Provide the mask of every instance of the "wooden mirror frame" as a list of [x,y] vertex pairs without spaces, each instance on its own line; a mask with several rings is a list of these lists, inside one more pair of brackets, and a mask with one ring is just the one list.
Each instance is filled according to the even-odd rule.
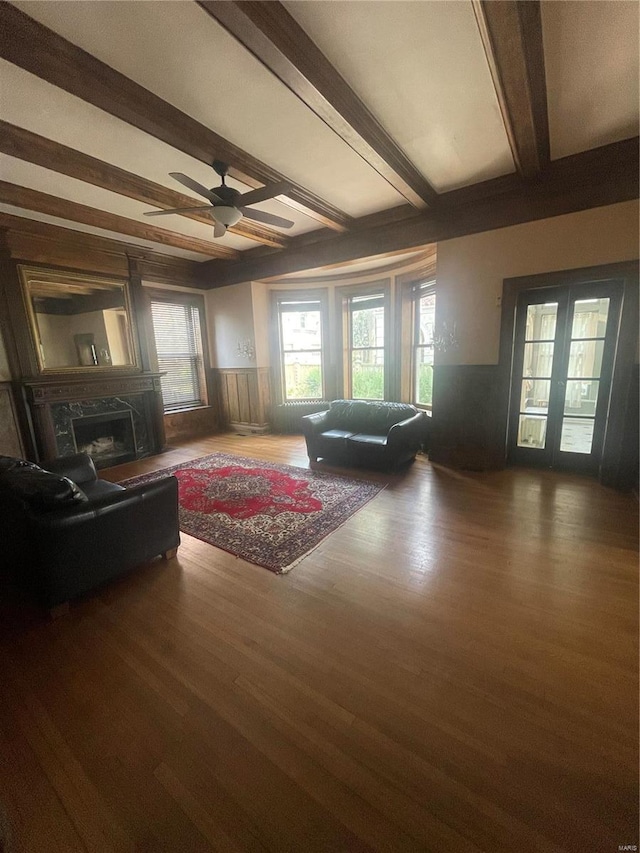
[[[140,355],[137,343],[136,323],[127,279],[18,264],[18,269],[24,306],[28,319],[32,347],[36,357],[39,374],[43,376],[78,374],[95,374],[140,371]],[[82,364],[71,366],[46,366],[41,349],[40,342],[41,334],[32,300],[31,287],[34,282],[42,282],[50,285],[71,286],[86,285],[87,287],[96,286],[103,288],[107,285],[116,286],[122,289],[124,308],[127,319],[127,344],[132,360],[125,364]]]

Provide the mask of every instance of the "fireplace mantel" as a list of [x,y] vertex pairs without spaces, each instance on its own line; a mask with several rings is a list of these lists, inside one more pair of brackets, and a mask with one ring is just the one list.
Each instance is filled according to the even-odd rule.
[[124,408],[131,410],[136,434],[137,458],[161,451],[165,442],[160,373],[138,373],[128,375],[113,375],[97,377],[83,376],[63,379],[37,378],[24,380],[22,384],[25,400],[31,414],[34,441],[40,460],[70,454],[76,451],[72,422],[87,416],[93,416]]

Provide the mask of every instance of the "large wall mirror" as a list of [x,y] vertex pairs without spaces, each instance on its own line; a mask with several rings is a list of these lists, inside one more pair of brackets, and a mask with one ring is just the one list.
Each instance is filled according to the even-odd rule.
[[29,315],[40,368],[42,372],[77,371],[131,367],[136,365],[133,326],[126,281],[53,270],[47,270],[20,266],[25,301]]

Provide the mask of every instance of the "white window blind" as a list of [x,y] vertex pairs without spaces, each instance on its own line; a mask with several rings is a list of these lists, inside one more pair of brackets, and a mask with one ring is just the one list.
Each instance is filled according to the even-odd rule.
[[200,314],[196,305],[159,301],[151,301],[152,314],[158,360],[159,371],[165,373],[161,380],[165,412],[203,404],[202,373],[202,345],[200,327]]

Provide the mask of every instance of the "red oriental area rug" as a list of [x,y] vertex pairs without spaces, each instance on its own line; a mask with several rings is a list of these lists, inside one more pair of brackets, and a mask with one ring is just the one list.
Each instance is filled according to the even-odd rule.
[[214,454],[124,481],[129,486],[149,482],[167,474],[174,474],[179,482],[179,502],[180,528],[183,532],[279,574],[288,572],[326,537],[381,491],[384,486],[371,482],[279,464],[269,463],[222,453]]

